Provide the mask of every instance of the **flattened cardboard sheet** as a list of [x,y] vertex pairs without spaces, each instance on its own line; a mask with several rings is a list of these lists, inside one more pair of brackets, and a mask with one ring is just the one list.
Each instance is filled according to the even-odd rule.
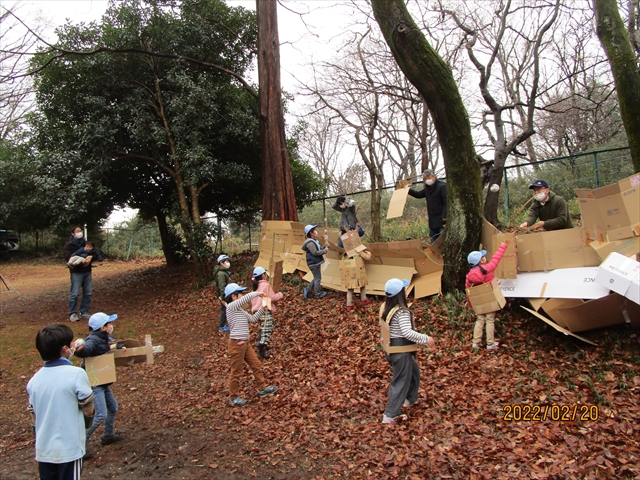
[[572,332],[578,332],[622,324],[629,324],[635,327],[640,326],[640,306],[620,295],[616,293],[611,294],[601,298],[588,301],[576,306],[568,308],[559,308],[558,312],[562,317],[567,326],[567,329]]
[[506,241],[511,241],[505,252],[495,272],[495,276],[500,279],[513,279],[517,278],[517,261],[515,233],[502,233],[484,218],[483,219],[482,235],[481,237],[482,249],[487,250],[487,261],[490,261],[491,257],[502,243]]
[[525,310],[544,322],[556,330],[566,335],[568,335],[578,339],[582,341],[592,345],[597,346],[597,344],[585,338],[575,334],[560,326],[556,324],[552,321],[532,310],[523,306],[520,307]]
[[110,352],[94,357],[89,357],[85,358],[85,368],[91,387],[112,383],[116,381],[116,368],[114,360],[114,354]]
[[391,198],[387,215],[387,219],[395,218],[403,216],[405,206],[409,190],[409,186],[405,186],[405,187],[397,189],[394,191]]
[[443,271],[439,271],[418,277],[411,282],[410,288],[414,288],[414,298],[418,299],[439,294],[441,291],[442,275]]
[[561,269],[545,272],[519,273],[517,279],[507,279],[501,280],[500,287],[505,298],[568,298],[591,299],[600,298],[609,294],[609,289],[594,282],[599,267],[584,267],[580,268]]

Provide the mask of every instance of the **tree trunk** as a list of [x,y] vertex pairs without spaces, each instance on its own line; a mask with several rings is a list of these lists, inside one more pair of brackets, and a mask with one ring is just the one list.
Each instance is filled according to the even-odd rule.
[[256,6],[258,25],[258,69],[260,90],[259,91],[259,111],[261,142],[263,198],[263,220],[281,220],[298,221],[298,216],[287,148],[284,125],[284,115],[281,94],[279,46],[276,0],[256,0]]
[[160,234],[161,241],[163,253],[168,267],[172,267],[177,266],[179,262],[178,258],[176,254],[173,250],[171,242],[171,237],[165,215],[160,211],[156,212],[156,217]]
[[[484,208],[484,217],[493,225],[497,227],[498,225],[498,218],[497,214],[499,203],[499,192],[494,192],[489,188],[487,191]],[[489,186],[494,184],[501,185],[504,171],[504,165],[506,160],[507,154],[503,149],[496,149],[494,155],[494,162],[489,181]]]
[[630,41],[619,13],[616,0],[593,0],[596,17],[596,31],[609,60],[614,78],[619,104],[622,119],[627,136],[635,173],[640,172],[640,73]]
[[445,242],[445,266],[442,283],[443,293],[464,289],[465,278],[468,268],[466,258],[469,252],[478,248],[482,224],[481,180],[468,117],[450,68],[430,45],[409,14],[403,0],[372,0],[374,14],[393,55],[407,78],[418,90],[426,102],[432,117],[442,151],[447,177],[447,226]]
[[381,203],[382,189],[384,185],[383,175],[379,172],[370,170],[371,190],[371,206],[370,210],[371,220],[371,230],[370,237],[372,242],[378,242],[382,241],[381,234]]

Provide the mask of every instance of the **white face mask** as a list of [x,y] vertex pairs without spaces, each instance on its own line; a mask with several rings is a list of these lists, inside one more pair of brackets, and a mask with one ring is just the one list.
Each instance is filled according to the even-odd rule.
[[76,239],[80,239],[83,238],[83,233],[81,232],[76,232],[74,235],[74,236]]
[[534,197],[537,201],[541,202],[544,201],[547,195],[546,193],[542,192],[535,194]]
[[226,261],[224,262],[223,262],[222,266],[226,268],[230,268],[230,262]]
[[432,179],[428,179],[426,180],[425,181],[426,185],[430,186],[434,184],[434,180]]

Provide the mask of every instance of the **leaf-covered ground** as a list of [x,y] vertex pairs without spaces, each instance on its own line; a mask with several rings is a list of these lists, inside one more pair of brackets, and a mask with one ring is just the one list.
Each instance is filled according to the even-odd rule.
[[[593,347],[558,333],[511,304],[501,313],[496,332],[502,343],[496,352],[471,351],[472,318],[453,302],[435,298],[413,304],[419,330],[436,337],[437,350],[420,349],[418,356],[422,374],[419,404],[406,410],[408,421],[398,425],[381,425],[391,371],[377,344],[379,298],[370,306],[346,312],[344,294],[331,293],[321,301],[303,299],[298,279],[290,276],[283,287],[285,297],[274,317],[277,326],[272,339],[272,356],[263,363],[267,380],[281,388],[276,395],[259,400],[249,373],[242,380],[251,403],[240,409],[227,404],[228,360],[226,356],[226,335],[217,332],[218,308],[212,288],[197,288],[189,266],[169,271],[156,261],[134,265],[111,263],[101,276],[96,273],[92,310],[119,314],[114,335],[120,338],[141,337],[148,333],[166,348],[153,366],[137,365],[118,369],[118,380],[112,388],[120,404],[115,430],[125,436],[125,441],[103,448],[95,437],[90,445],[96,456],[85,463],[84,478],[182,479],[231,478],[291,479],[360,478],[640,478],[640,345],[638,332],[621,327],[583,334],[600,345]],[[66,276],[56,282],[43,282],[39,288],[30,288],[18,298],[2,294],[0,333],[1,340],[0,475],[3,479],[36,479],[32,436],[26,411],[26,382],[41,364],[31,342],[41,326],[66,319]],[[16,283],[41,276],[44,268],[59,273],[60,265],[12,265],[2,267],[3,276]],[[235,270],[246,272],[254,257],[247,255],[232,259]],[[70,324],[78,336],[85,333],[86,324]]]

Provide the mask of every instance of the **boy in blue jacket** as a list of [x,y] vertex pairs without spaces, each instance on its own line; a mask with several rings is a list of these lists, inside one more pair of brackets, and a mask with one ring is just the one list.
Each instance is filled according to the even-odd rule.
[[307,238],[301,247],[306,253],[306,258],[307,264],[313,275],[313,279],[309,286],[303,290],[305,300],[311,291],[315,291],[315,298],[321,298],[327,295],[323,292],[321,286],[321,265],[324,261],[323,255],[327,254],[329,247],[328,241],[325,246],[321,247],[317,239],[318,233],[316,229],[317,225],[306,225],[304,229]]
[[[109,384],[93,386],[95,413],[93,423],[86,431],[86,439],[87,445],[92,433],[104,422],[104,428],[101,445],[109,445],[123,439],[123,437],[114,434],[114,428],[115,416],[118,409],[118,404],[112,392]],[[117,347],[111,336],[113,332],[113,323],[117,318],[116,314],[110,315],[100,312],[91,315],[88,323],[91,333],[85,340],[84,345],[77,348],[75,352],[76,356],[83,358],[98,356],[106,353]],[[92,457],[87,447],[85,459]],[[84,368],[84,361],[82,367]]]
[[103,258],[99,251],[95,247],[95,242],[91,241],[86,241],[85,246],[79,249],[72,254],[67,264],[71,267],[80,265],[86,258],[91,257],[91,261],[92,263],[94,258],[99,262],[103,262]]

